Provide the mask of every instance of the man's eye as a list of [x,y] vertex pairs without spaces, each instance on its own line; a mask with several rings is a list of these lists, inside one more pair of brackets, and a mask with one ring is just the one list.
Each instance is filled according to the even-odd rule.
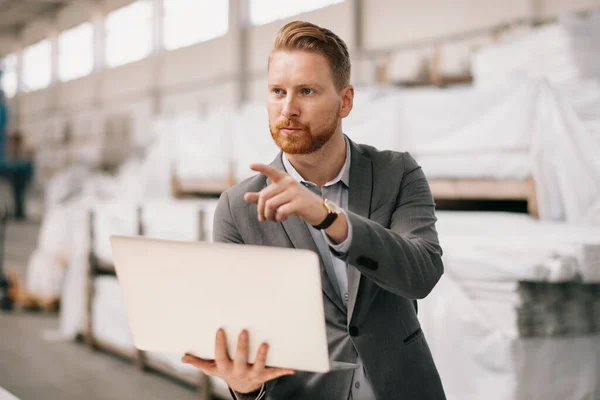
[[312,89],[308,88],[304,88],[303,90],[302,88],[302,93],[306,95],[308,95],[312,94]]
[[278,95],[282,93],[282,91],[283,90],[279,89],[275,88],[277,89],[273,89],[273,93]]

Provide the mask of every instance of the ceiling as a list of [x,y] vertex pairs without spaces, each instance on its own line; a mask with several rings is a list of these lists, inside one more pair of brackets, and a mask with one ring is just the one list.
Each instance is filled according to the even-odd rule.
[[79,0],[0,0],[0,35],[12,35],[18,30],[29,23],[41,17],[52,13],[70,3],[73,3]]

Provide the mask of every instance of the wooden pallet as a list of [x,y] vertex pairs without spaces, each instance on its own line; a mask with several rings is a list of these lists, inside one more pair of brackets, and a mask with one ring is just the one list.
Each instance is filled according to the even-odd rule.
[[[429,183],[434,199],[439,200],[521,200],[527,202],[528,213],[536,218],[539,217],[534,178],[530,177],[522,180],[467,179],[462,178],[454,179],[430,179]],[[235,184],[232,178],[227,182],[216,182],[182,181],[174,177],[172,181],[172,188],[174,196],[179,198],[203,196],[217,196]]]
[[24,286],[19,269],[15,267],[7,266],[6,269],[6,275],[10,283],[9,291],[8,295],[13,301],[15,305],[23,310],[30,311],[40,311],[49,313],[53,313],[58,311],[60,304],[60,297],[48,296],[41,296],[27,291]]
[[25,293],[20,295],[17,299],[17,306],[24,310],[33,311],[42,311],[48,313],[54,313],[58,311],[60,306],[60,297],[49,297],[39,296],[27,293]]
[[205,197],[213,197],[218,196],[236,183],[232,176],[228,180],[220,181],[215,181],[183,180],[177,178],[174,175],[171,180],[171,188],[173,196],[176,198]]
[[428,182],[435,200],[521,200],[526,201],[529,214],[535,217],[539,217],[537,200],[534,181],[531,177],[524,180],[503,180],[481,179],[433,179]]

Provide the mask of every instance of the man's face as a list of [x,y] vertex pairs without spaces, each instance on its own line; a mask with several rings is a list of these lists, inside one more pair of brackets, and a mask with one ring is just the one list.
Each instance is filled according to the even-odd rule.
[[333,135],[340,127],[341,118],[345,117],[350,110],[345,111],[342,100],[344,91],[340,95],[335,88],[330,68],[326,58],[319,54],[300,51],[276,51],[271,57],[268,74],[268,97],[267,106],[269,117],[269,125],[272,137],[281,150],[289,154],[309,154],[321,148]]

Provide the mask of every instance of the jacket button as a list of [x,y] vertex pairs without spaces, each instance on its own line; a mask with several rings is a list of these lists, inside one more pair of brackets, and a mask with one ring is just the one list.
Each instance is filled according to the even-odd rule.
[[349,332],[350,336],[354,337],[358,336],[358,334],[359,332],[357,327],[355,326],[350,326],[349,328]]

